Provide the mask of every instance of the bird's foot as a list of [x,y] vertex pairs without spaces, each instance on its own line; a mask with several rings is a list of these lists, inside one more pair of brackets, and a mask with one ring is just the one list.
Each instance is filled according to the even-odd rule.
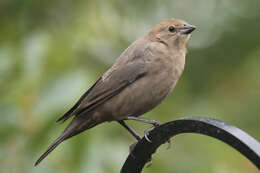
[[150,167],[152,164],[152,156],[150,156],[147,162],[147,164],[146,168]]
[[129,148],[129,152],[132,157],[135,158],[134,153],[133,155],[133,151],[137,143],[136,141],[135,143],[131,144]]
[[[148,136],[150,131],[151,131],[156,127],[160,125],[160,123],[156,124],[158,125],[154,125],[154,127],[152,127],[144,131],[144,136],[147,141],[151,143],[152,143],[152,139],[151,141]],[[167,141],[168,145],[167,149],[170,149],[172,144],[172,141],[170,137]]]
[[154,122],[150,123],[154,126],[150,128],[149,128],[144,131],[144,136],[147,141],[151,143],[153,142],[148,138],[148,136],[150,131],[151,131],[156,127],[160,126],[162,124],[159,122],[154,120],[150,120]]
[[151,143],[153,142],[148,138],[149,132],[153,130],[155,128],[153,127],[150,128],[145,130],[144,132],[144,136],[147,141]]
[[172,139],[170,137],[167,141],[168,144],[167,149],[170,149],[172,145]]

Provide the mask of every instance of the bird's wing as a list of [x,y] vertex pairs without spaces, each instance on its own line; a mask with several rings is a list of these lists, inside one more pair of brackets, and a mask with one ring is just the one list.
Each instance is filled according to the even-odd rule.
[[60,121],[64,122],[65,121],[70,117],[71,117],[73,113],[80,104],[82,101],[89,93],[96,85],[101,80],[101,76],[91,87],[91,88],[88,89],[80,98],[75,104],[72,108],[59,118],[56,122],[60,122]]
[[89,90],[85,93],[71,109],[60,118],[56,121],[58,122],[61,121],[65,121],[70,117],[73,115],[77,115],[83,113],[84,111],[84,114],[92,110],[103,103],[119,93],[125,88],[130,85],[134,82],[142,77],[146,74],[145,65],[144,61],[141,59],[137,59],[132,62],[130,62],[125,65],[120,66],[116,68],[113,68],[102,76]]

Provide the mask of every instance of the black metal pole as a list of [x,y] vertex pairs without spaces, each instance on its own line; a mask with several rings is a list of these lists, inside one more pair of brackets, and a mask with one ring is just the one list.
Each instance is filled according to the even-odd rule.
[[185,133],[197,133],[206,135],[218,139],[223,142],[229,145],[238,151],[247,158],[260,170],[260,143],[252,137],[242,130],[238,128],[221,121],[209,118],[194,117],[192,118],[186,118],[168,122],[159,126],[155,128],[149,133],[148,137],[153,143],[148,142],[144,137],[138,142],[133,150],[131,155],[129,155],[122,168],[120,173],[140,173],[144,166],[151,156],[161,144],[165,143],[168,139],[178,134]]

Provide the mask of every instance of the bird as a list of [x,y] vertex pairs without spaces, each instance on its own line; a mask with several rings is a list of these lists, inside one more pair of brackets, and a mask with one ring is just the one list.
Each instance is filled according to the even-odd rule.
[[185,58],[187,51],[187,46],[191,36],[191,32],[195,30],[195,26],[189,24],[185,21],[180,19],[168,19],[157,24],[146,34],[134,42],[127,48],[123,52],[117,59],[110,69],[109,69],[82,95],[72,108],[68,110],[65,114],[58,119],[57,122],[64,122],[70,118],[73,117],[70,123],[61,134],[48,148],[39,158],[34,165],[36,166],[51,152],[60,144],[64,141],[78,134],[104,122],[116,121],[129,131],[139,141],[141,138],[131,127],[126,124],[125,120],[134,120],[143,122],[158,126],[158,121],[139,117],[143,114],[151,110],[161,103],[174,89],[184,69],[185,63]]

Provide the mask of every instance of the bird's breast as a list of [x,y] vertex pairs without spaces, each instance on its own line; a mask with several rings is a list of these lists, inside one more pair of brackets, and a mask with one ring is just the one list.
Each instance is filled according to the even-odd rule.
[[[151,60],[147,64],[148,72],[148,76],[146,77],[151,79],[149,81],[150,91],[151,97],[159,103],[167,96],[171,93],[174,88],[184,69],[185,61],[185,54],[173,50],[165,50],[159,53],[155,48],[152,54]],[[160,51],[163,49],[161,47]]]

